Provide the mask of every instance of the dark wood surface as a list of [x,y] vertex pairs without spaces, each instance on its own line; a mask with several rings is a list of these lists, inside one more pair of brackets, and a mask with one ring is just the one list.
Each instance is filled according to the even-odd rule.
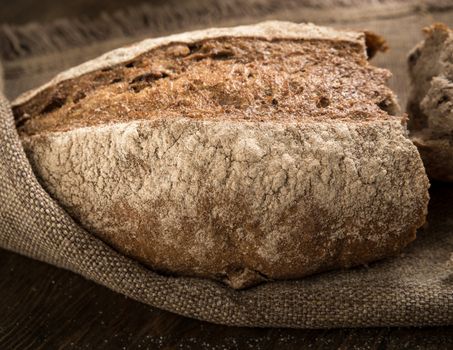
[[453,327],[421,328],[386,328],[319,330],[262,329],[227,327],[185,318],[141,304],[109,290],[70,272],[0,249],[0,349],[221,349],[429,349],[453,349]]
[[165,0],[129,0],[125,1],[121,0],[73,0],[69,1],[61,0],[24,0],[6,1],[0,1],[0,23],[17,24],[24,24],[30,22],[42,22],[50,21],[61,18],[91,18],[96,16],[103,12],[110,13],[117,10],[120,10],[128,6],[137,6],[148,2],[154,4],[165,3]]

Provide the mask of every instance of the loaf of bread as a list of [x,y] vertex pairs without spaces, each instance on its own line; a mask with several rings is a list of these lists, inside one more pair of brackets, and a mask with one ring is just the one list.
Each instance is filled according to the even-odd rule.
[[162,274],[202,277],[222,281],[234,288],[243,288],[263,281],[300,278],[320,271],[363,264],[396,254],[415,238],[416,229],[424,223],[427,210],[429,184],[417,149],[409,139],[393,93],[385,84],[391,73],[371,66],[366,58],[383,43],[377,37],[360,32],[338,31],[313,25],[282,22],[266,22],[257,25],[205,30],[149,40],[113,51],[61,74],[47,84],[16,99],[13,109],[24,148],[38,178],[44,187],[78,223],[119,251]]
[[410,97],[408,103],[408,112],[410,116],[409,127],[412,139],[417,146],[424,162],[428,176],[433,179],[443,181],[453,181],[453,31],[443,24],[436,24],[424,30],[426,39],[414,48],[410,54],[408,60],[411,83]]

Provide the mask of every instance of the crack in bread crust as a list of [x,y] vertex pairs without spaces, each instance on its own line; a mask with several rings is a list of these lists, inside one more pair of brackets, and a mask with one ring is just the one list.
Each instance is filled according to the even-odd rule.
[[266,40],[250,38],[219,38],[203,41],[190,45],[174,43],[154,50],[123,64],[93,72],[72,80],[65,81],[43,92],[25,104],[15,107],[14,111],[20,132],[31,135],[42,132],[63,131],[86,126],[140,119],[167,118],[182,116],[194,119],[273,120],[277,122],[334,119],[361,121],[389,118],[388,113],[396,114],[398,110],[394,95],[385,84],[390,75],[386,70],[371,67],[363,53],[363,46],[356,43],[321,40]]

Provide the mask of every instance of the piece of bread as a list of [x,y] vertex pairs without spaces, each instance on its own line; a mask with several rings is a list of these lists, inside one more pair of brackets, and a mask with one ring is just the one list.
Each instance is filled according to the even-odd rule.
[[[84,227],[119,251],[162,273],[205,277],[223,281],[234,288],[243,288],[266,280],[295,279],[320,271],[353,266],[396,254],[415,238],[416,229],[424,223],[427,210],[429,184],[417,149],[406,136],[406,130],[393,94],[385,85],[390,72],[368,65],[365,33],[337,31],[312,25],[281,22],[266,22],[257,25],[199,31],[144,41],[132,46],[119,49],[63,73],[47,84],[18,98],[12,106],[25,150],[38,177],[49,193]],[[380,42],[370,35],[368,42]]]
[[426,39],[415,47],[408,57],[409,71],[411,82],[411,87],[408,105],[408,112],[410,116],[409,126],[411,138],[418,147],[429,177],[436,180],[447,181],[453,181],[453,31],[443,24],[436,24],[424,29]]

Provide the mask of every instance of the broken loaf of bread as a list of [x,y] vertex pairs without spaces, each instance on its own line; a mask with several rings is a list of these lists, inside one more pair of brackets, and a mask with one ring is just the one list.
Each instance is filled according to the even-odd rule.
[[453,31],[443,24],[436,24],[424,30],[426,39],[414,48],[408,59],[411,87],[408,105],[408,112],[410,116],[409,126],[412,139],[419,149],[428,174],[432,179],[444,181],[453,181]]
[[321,271],[358,265],[396,254],[415,238],[416,229],[424,223],[428,199],[428,181],[416,147],[409,140],[393,94],[386,85],[390,72],[370,66],[366,52],[372,52],[379,41],[360,32],[344,32],[312,25],[281,22],[266,22],[257,25],[205,30],[149,40],[113,51],[61,74],[45,85],[18,98],[13,105],[18,130],[28,157],[41,184],[79,224],[122,253],[163,274],[203,277],[222,281],[235,288],[242,288],[268,280],[295,279]]

